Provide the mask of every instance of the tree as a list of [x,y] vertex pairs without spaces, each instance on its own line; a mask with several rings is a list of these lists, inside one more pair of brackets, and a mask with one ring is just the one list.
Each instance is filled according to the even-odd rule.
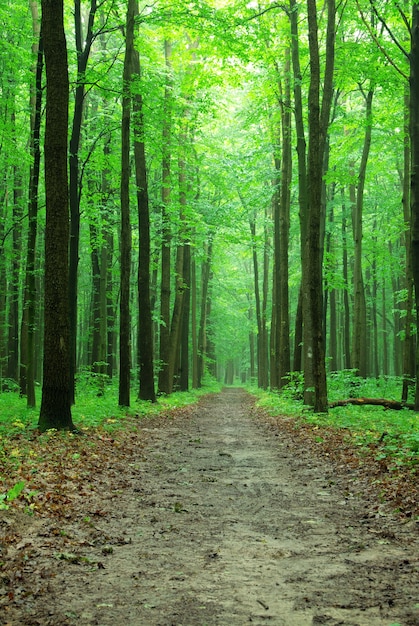
[[91,0],[85,41],[83,46],[81,0],[74,0],[75,39],[77,55],[77,79],[72,126],[70,139],[69,162],[69,191],[70,213],[71,220],[70,227],[69,294],[70,312],[70,354],[72,402],[75,402],[75,384],[77,333],[78,264],[79,260],[80,216],[80,205],[81,187],[79,177],[79,153],[85,92],[85,75],[92,44],[94,38],[93,27],[97,6],[96,0]]
[[45,266],[44,270],[45,292],[44,302],[45,312],[44,350],[42,399],[38,425],[41,432],[52,428],[74,430],[71,413],[70,374],[70,338],[68,284],[69,214],[68,195],[67,154],[69,87],[66,40],[64,29],[63,0],[42,0],[42,27],[47,84],[46,93],[46,119],[44,149],[45,162],[46,216],[45,243]]
[[308,0],[307,6],[310,60],[310,82],[308,98],[309,139],[307,173],[308,183],[308,208],[307,239],[303,244],[307,246],[305,275],[306,279],[304,285],[308,292],[308,306],[304,322],[308,321],[311,335],[310,341],[312,353],[308,355],[310,360],[303,366],[312,369],[314,388],[314,410],[318,412],[327,411],[327,392],[324,343],[322,283],[322,242],[321,237],[323,160],[325,151],[326,137],[329,121],[333,90],[334,47],[335,33],[335,0],[327,0],[327,16],[326,55],[322,103],[320,108],[320,65],[317,9],[315,0]]
[[33,162],[30,167],[30,174],[28,206],[28,229],[26,263],[25,283],[22,320],[21,335],[20,375],[20,390],[22,395],[26,394],[28,407],[35,407],[35,328],[36,306],[36,291],[35,270],[38,208],[38,197],[41,157],[40,143],[42,104],[43,43],[39,25],[38,6],[35,1],[31,1],[31,7],[34,39],[33,53],[36,58],[34,70],[34,83],[31,90],[31,132],[30,147],[33,158]]
[[120,252],[120,322],[119,345],[119,363],[120,367],[119,386],[119,406],[130,406],[131,343],[130,339],[131,329],[130,296],[131,248],[132,244],[129,183],[130,179],[130,139],[131,117],[131,86],[133,63],[135,12],[136,7],[135,0],[129,0],[126,19],[126,31],[125,52],[123,76],[121,140],[121,174],[120,193],[121,215]]
[[[139,51],[134,46],[132,60],[132,69],[135,76],[135,89],[133,97],[134,135],[134,155],[136,179],[139,232],[138,296],[139,306],[138,323],[139,398],[143,400],[156,401],[154,382],[153,348],[152,317],[150,295],[150,218],[144,131],[143,102],[139,84],[141,77]],[[138,16],[138,1],[136,0],[133,15]]]

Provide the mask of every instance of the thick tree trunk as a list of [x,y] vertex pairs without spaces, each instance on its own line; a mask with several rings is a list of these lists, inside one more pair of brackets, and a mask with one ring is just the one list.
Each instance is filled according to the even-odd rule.
[[[136,178],[139,233],[138,298],[139,298],[138,337],[139,385],[139,399],[155,402],[153,350],[153,330],[150,293],[150,221],[147,176],[144,137],[143,103],[141,94],[136,92],[133,98],[133,113],[135,121],[134,128],[134,154]],[[139,52],[133,47],[133,74],[139,79],[141,75]],[[138,15],[138,0],[135,0],[135,15]]]
[[131,115],[131,102],[130,89],[132,69],[132,59],[134,40],[134,32],[136,0],[129,0],[126,19],[126,35],[123,77],[121,144],[121,182],[120,189],[121,211],[120,258],[120,318],[119,341],[119,406],[130,406],[131,341],[130,288],[131,258],[132,239],[130,213],[130,137]]
[[3,180],[0,186],[0,392],[2,389],[5,372],[5,368],[7,359],[6,344],[6,305],[7,283],[6,264],[5,262],[6,256],[4,252],[5,228],[6,221],[5,214],[6,181],[5,183],[6,174],[3,172]]
[[[307,6],[310,62],[310,81],[308,101],[309,113],[308,117],[309,123],[308,176],[308,224],[306,242],[307,250],[305,258],[306,263],[305,280],[303,284],[308,292],[308,314],[311,337],[311,350],[308,354],[310,367],[310,360],[314,387],[314,411],[319,412],[327,411],[327,390],[324,345],[322,267],[323,245],[322,222],[322,194],[323,164],[333,91],[332,87],[334,59],[335,21],[335,0],[327,0],[328,18],[326,45],[326,59],[324,76],[322,104],[320,108],[320,65],[316,0],[307,0]],[[303,321],[306,326],[307,317]]]
[[46,96],[45,159],[46,215],[45,238],[45,312],[43,377],[42,400],[38,425],[41,432],[51,428],[74,430],[71,413],[70,374],[70,336],[68,291],[69,281],[68,267],[69,221],[67,163],[67,144],[69,88],[66,41],[64,30],[63,0],[42,0],[42,26],[47,83]]
[[[410,133],[412,158],[411,173],[411,213],[412,219],[411,242],[412,272],[415,290],[416,320],[416,325],[419,329],[419,4],[415,3],[412,8],[411,46],[410,59]],[[416,379],[415,400],[415,410],[419,410],[419,342],[417,342],[416,349],[416,370],[415,375]]]

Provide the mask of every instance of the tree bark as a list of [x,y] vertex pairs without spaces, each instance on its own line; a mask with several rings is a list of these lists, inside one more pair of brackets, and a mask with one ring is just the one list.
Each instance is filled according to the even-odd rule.
[[[139,298],[138,337],[139,385],[139,399],[155,402],[154,370],[153,357],[153,331],[150,292],[150,224],[148,191],[144,136],[143,104],[142,96],[136,89],[133,98],[134,136],[134,155],[136,178],[139,233],[138,298]],[[138,82],[141,76],[139,52],[133,47],[133,74]],[[135,0],[135,16],[138,16],[138,0]]]
[[305,287],[308,291],[308,313],[311,338],[311,355],[308,351],[309,363],[303,366],[311,368],[314,387],[314,412],[327,412],[327,389],[324,348],[322,262],[323,244],[321,235],[322,215],[322,189],[323,163],[333,90],[332,87],[334,60],[335,16],[335,0],[327,0],[328,16],[326,51],[326,63],[324,75],[322,104],[320,108],[320,65],[316,0],[307,0],[307,6],[310,60],[310,81],[308,101],[309,113],[308,185],[308,229],[306,241],[307,251],[305,258],[307,263]]
[[292,163],[291,137],[292,133],[291,128],[290,58],[290,52],[288,47],[285,54],[284,75],[284,99],[281,103],[282,137],[282,153],[281,186],[279,217],[280,246],[279,255],[279,305],[280,309],[279,322],[279,332],[278,387],[282,388],[287,381],[286,377],[290,371],[290,332],[289,309],[289,241],[290,219],[291,191]]
[[171,134],[171,85],[172,81],[170,76],[171,68],[171,44],[166,39],[165,46],[166,80],[164,99],[164,109],[162,145],[163,154],[162,161],[162,188],[161,192],[162,208],[162,232],[161,257],[160,317],[159,350],[160,367],[158,381],[158,393],[170,394],[169,362],[170,340],[170,311],[171,277],[170,273],[171,263],[171,238],[170,217],[168,209],[170,203],[171,191],[171,156],[170,152]]
[[353,335],[352,358],[352,368],[356,370],[361,377],[366,377],[368,373],[367,356],[367,334],[366,329],[367,323],[365,291],[362,268],[362,224],[363,202],[366,172],[371,143],[372,127],[372,103],[374,91],[371,87],[364,99],[366,105],[365,114],[366,124],[363,149],[359,170],[356,194],[356,203],[354,209],[354,247],[355,245],[353,278],[354,286],[354,312]]
[[198,334],[197,351],[197,388],[202,387],[205,366],[206,344],[207,305],[212,258],[212,240],[205,247],[205,257],[202,263],[201,280],[201,299],[200,318]]
[[70,333],[68,289],[69,285],[68,262],[69,234],[69,221],[67,159],[68,154],[67,143],[68,121],[69,88],[66,41],[64,29],[63,0],[42,0],[42,26],[47,83],[46,94],[46,119],[44,152],[45,160],[46,218],[45,235],[45,315],[43,376],[42,399],[38,426],[41,431],[53,428],[74,430],[71,414],[70,371]]
[[34,43],[32,48],[33,54],[36,60],[34,70],[34,83],[31,88],[31,127],[30,150],[33,160],[30,168],[29,179],[28,230],[26,258],[25,284],[22,309],[20,369],[20,391],[22,395],[26,395],[28,409],[36,406],[35,387],[35,327],[36,301],[37,297],[35,275],[37,228],[38,200],[38,193],[41,157],[40,140],[42,104],[43,44],[39,21],[37,1],[32,0],[30,4],[31,8],[33,27]]
[[[412,8],[411,46],[410,59],[410,74],[409,78],[410,92],[410,130],[412,161],[411,168],[411,211],[412,221],[411,240],[412,272],[415,289],[416,323],[417,328],[419,328],[419,4],[415,3]],[[419,342],[417,342],[416,349],[416,367],[415,376],[416,380],[415,395],[415,410],[419,410]]]
[[91,0],[87,30],[83,46],[81,7],[81,0],[74,0],[75,39],[77,55],[77,77],[72,125],[70,140],[69,161],[69,194],[70,216],[69,285],[70,319],[70,346],[71,388],[72,402],[75,402],[75,383],[77,340],[77,317],[78,283],[79,245],[80,233],[80,202],[81,192],[79,176],[79,154],[85,90],[85,74],[93,38],[93,27],[97,5],[96,0]]
[[123,77],[122,112],[121,139],[121,180],[120,189],[121,211],[120,256],[120,317],[119,340],[119,406],[130,406],[131,341],[130,288],[131,256],[132,238],[130,212],[130,138],[131,116],[131,98],[130,91],[131,87],[132,61],[134,42],[134,27],[136,0],[129,0],[126,19],[126,35]]
[[308,292],[305,286],[306,281],[305,274],[307,263],[305,258],[306,252],[307,223],[308,215],[307,180],[307,160],[303,108],[302,85],[302,73],[300,64],[298,18],[298,6],[296,0],[290,0],[291,57],[293,69],[294,113],[295,125],[297,138],[298,182],[299,215],[300,221],[301,261],[302,273],[297,312],[295,322],[295,341],[293,371],[299,371],[304,370],[304,400],[306,404],[313,404],[312,379],[312,369],[309,365],[309,361],[311,334],[309,326],[309,319],[307,314],[308,306]]

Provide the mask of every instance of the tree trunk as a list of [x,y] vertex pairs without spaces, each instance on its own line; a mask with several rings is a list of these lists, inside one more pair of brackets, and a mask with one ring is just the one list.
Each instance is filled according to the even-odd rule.
[[410,191],[411,161],[411,149],[409,127],[409,95],[405,94],[404,110],[405,112],[405,133],[403,155],[402,194],[402,201],[404,221],[406,225],[406,231],[403,235],[403,241],[405,249],[405,282],[406,294],[404,326],[403,359],[402,372],[403,376],[402,393],[402,401],[407,402],[409,394],[409,390],[412,386],[415,376],[415,336],[412,332],[413,320],[413,309],[414,287],[412,271],[411,236],[411,214]]
[[183,264],[183,286],[184,290],[183,299],[182,322],[181,335],[181,345],[180,370],[179,385],[180,391],[188,391],[189,387],[189,336],[190,314],[191,290],[191,248],[189,243],[184,243]]
[[70,336],[68,291],[69,283],[68,267],[69,221],[67,163],[67,146],[69,87],[66,42],[64,28],[63,0],[42,0],[42,26],[47,84],[46,93],[45,160],[46,217],[45,236],[45,317],[43,378],[42,399],[38,426],[41,431],[53,428],[74,430],[71,413],[70,374]]
[[206,346],[206,338],[207,304],[211,265],[212,259],[212,242],[210,241],[205,247],[206,256],[202,263],[201,282],[201,303],[197,348],[197,386],[198,388],[202,387],[202,384],[204,373]]
[[83,44],[81,8],[81,0],[74,0],[75,41],[77,54],[77,77],[72,125],[70,140],[69,161],[69,192],[70,214],[70,242],[69,275],[70,328],[70,346],[71,388],[72,402],[75,402],[75,383],[77,340],[77,314],[79,243],[80,235],[80,202],[81,192],[79,176],[79,153],[82,123],[85,89],[85,75],[91,47],[94,38],[93,27],[97,5],[96,0],[91,0],[87,29]]
[[307,248],[305,259],[307,263],[305,274],[306,280],[304,284],[308,292],[308,312],[311,337],[311,350],[308,354],[309,360],[308,367],[312,369],[312,377],[314,385],[314,412],[327,412],[327,390],[324,346],[322,265],[323,243],[321,234],[322,218],[322,195],[323,161],[333,92],[332,87],[334,60],[335,16],[335,0],[328,0],[328,19],[326,45],[326,63],[324,76],[322,105],[320,108],[320,65],[316,0],[307,0],[307,6],[310,61],[310,81],[308,101],[309,112],[308,116],[309,124],[308,175],[308,225],[306,242]]
[[174,384],[177,377],[176,365],[178,364],[180,343],[182,317],[182,313],[184,286],[183,278],[184,260],[184,244],[180,242],[177,248],[176,263],[176,275],[175,298],[170,329],[169,365],[169,394],[173,391]]
[[256,308],[257,334],[257,358],[258,380],[258,386],[262,388],[266,388],[264,356],[264,330],[262,318],[262,308],[260,295],[259,276],[259,265],[257,253],[256,236],[256,218],[255,214],[249,217],[249,222],[251,238],[253,264],[254,284],[255,304]]
[[160,317],[159,351],[160,367],[158,381],[158,392],[165,394],[170,393],[169,367],[170,333],[170,315],[171,251],[171,239],[170,216],[168,209],[170,203],[171,189],[171,156],[170,152],[171,134],[171,100],[172,82],[170,74],[171,70],[171,43],[165,40],[166,81],[164,99],[164,108],[162,146],[163,155],[162,160],[162,188],[161,192],[162,208],[162,232],[161,257]]
[[[20,274],[22,242],[22,217],[23,213],[22,204],[23,195],[22,185],[23,183],[19,165],[14,164],[12,168],[13,174],[13,199],[12,220],[13,224],[12,239],[12,252],[10,278],[8,292],[9,296],[8,319],[8,340],[7,353],[8,357],[6,374],[8,378],[18,382],[19,378],[19,312]],[[17,140],[16,130],[15,95],[13,92],[13,110],[11,116],[11,121],[13,141],[15,148]]]
[[196,262],[194,253],[192,250],[191,259],[191,323],[192,345],[192,388],[197,389],[199,385],[198,382],[198,344],[197,321],[197,295],[196,272]]
[[365,97],[366,107],[365,113],[366,119],[366,125],[363,150],[361,160],[358,176],[358,181],[356,193],[356,203],[354,209],[354,244],[355,248],[354,257],[354,314],[352,360],[352,368],[356,370],[360,376],[365,378],[368,374],[367,355],[366,306],[365,295],[365,290],[362,269],[362,224],[363,202],[366,172],[367,165],[371,143],[372,125],[372,103],[374,91],[371,87]]
[[311,336],[309,325],[307,291],[305,287],[306,282],[305,273],[307,263],[305,258],[306,252],[307,223],[308,215],[307,182],[307,167],[306,144],[304,124],[302,88],[302,73],[300,65],[298,20],[299,21],[297,0],[290,0],[291,56],[292,60],[294,84],[294,112],[297,140],[296,146],[298,162],[298,192],[299,206],[302,274],[295,325],[295,341],[293,370],[298,371],[304,370],[304,400],[306,404],[313,404],[312,381],[312,369],[309,365],[310,346]]
[[126,35],[123,77],[122,112],[121,141],[121,180],[120,189],[121,211],[120,256],[120,318],[119,341],[119,406],[130,406],[131,341],[130,289],[131,255],[132,238],[130,212],[130,138],[131,116],[131,97],[130,93],[134,39],[135,12],[136,0],[129,0],[126,19]]
[[350,369],[351,365],[351,351],[350,347],[351,343],[350,338],[350,318],[349,290],[348,267],[347,229],[347,219],[346,215],[347,211],[344,199],[344,190],[342,189],[342,261],[342,266],[344,286],[343,293],[343,358],[343,363],[344,369]]
[[[411,211],[412,221],[411,242],[412,272],[415,290],[416,322],[417,329],[419,326],[419,4],[415,3],[412,8],[411,47],[410,58],[410,75],[409,79],[410,89],[410,133],[412,158],[411,165]],[[419,343],[417,340],[416,351],[416,367],[415,376],[416,380],[415,397],[415,410],[419,412]]]
[[[135,93],[133,97],[134,135],[134,155],[136,178],[139,233],[138,298],[139,298],[138,337],[139,385],[139,399],[155,402],[153,351],[153,331],[150,295],[150,222],[147,177],[144,137],[143,103],[141,93]],[[138,81],[141,77],[139,52],[133,47],[133,74]],[[135,16],[138,16],[138,0],[135,0]]]
[[35,392],[35,370],[34,366],[35,352],[35,328],[36,300],[37,296],[35,274],[38,202],[38,193],[41,155],[40,146],[40,139],[42,104],[43,43],[40,28],[37,2],[32,0],[30,4],[32,16],[34,43],[32,49],[36,62],[34,69],[34,83],[31,88],[31,127],[30,150],[33,160],[30,167],[28,213],[28,232],[26,258],[25,284],[22,309],[20,375],[20,391],[22,395],[27,395],[27,408],[34,408],[36,403]]
[[291,104],[290,81],[290,52],[288,47],[285,54],[284,76],[284,100],[281,104],[282,134],[282,154],[281,187],[279,215],[280,246],[279,255],[279,305],[280,309],[279,322],[279,333],[278,388],[280,388],[287,382],[286,377],[290,370],[290,332],[289,309],[289,242],[292,168],[291,129]]

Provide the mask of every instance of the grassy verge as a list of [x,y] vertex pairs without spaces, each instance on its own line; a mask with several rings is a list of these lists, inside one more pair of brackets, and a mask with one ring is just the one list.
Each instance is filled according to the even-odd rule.
[[[293,383],[279,393],[250,389],[258,399],[257,404],[270,419],[275,429],[292,431],[302,444],[335,461],[339,467],[356,469],[359,474],[367,478],[371,486],[383,500],[392,504],[394,508],[409,517],[419,515],[418,488],[419,462],[419,414],[406,408],[398,411],[370,405],[357,406],[351,405],[330,409],[327,414],[316,414],[301,401],[301,387]],[[349,393],[347,387],[338,385],[336,380],[331,380],[329,400],[333,401],[351,396],[382,397],[398,400],[400,392],[399,381],[386,379],[380,388],[380,381],[365,381],[357,384],[356,394]]]
[[[419,466],[419,414],[409,409],[390,410],[383,407],[366,405],[360,406],[349,405],[330,409],[327,414],[316,414],[302,402],[302,381],[296,377],[279,393],[268,392],[253,389],[252,391],[259,399],[259,405],[272,415],[284,415],[293,416],[302,422],[323,428],[343,429],[353,445],[363,451],[374,451],[376,461],[387,459],[393,466],[405,466],[415,473]],[[375,379],[358,379],[351,371],[335,373],[328,379],[329,402],[350,397],[380,397],[396,400],[400,398],[401,380],[395,376]]]
[[26,400],[14,392],[0,393],[0,510],[6,510],[13,506],[19,506],[29,512],[38,511],[66,497],[64,486],[70,477],[79,479],[81,489],[85,481],[89,481],[96,468],[106,465],[107,459],[112,457],[112,450],[116,447],[129,448],[131,436],[139,422],[183,408],[196,402],[203,395],[220,390],[217,385],[208,383],[201,389],[188,392],[177,392],[161,398],[155,403],[134,400],[129,408],[118,408],[118,391],[116,385],[101,386],[100,390],[90,381],[86,381],[78,387],[77,402],[72,411],[74,424],[86,436],[80,436],[66,432],[49,431],[40,435],[36,429],[40,409],[27,409]]

